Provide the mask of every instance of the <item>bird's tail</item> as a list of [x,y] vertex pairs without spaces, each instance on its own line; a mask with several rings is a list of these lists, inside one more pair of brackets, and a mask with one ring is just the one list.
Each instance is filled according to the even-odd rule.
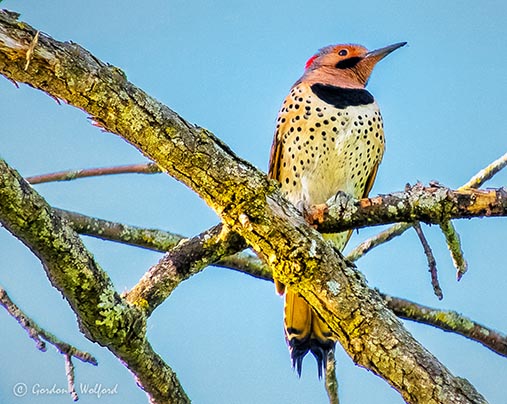
[[[303,358],[310,351],[317,360],[319,378],[322,377],[323,371],[326,368],[328,353],[334,350],[335,344],[333,334],[327,325],[313,309],[309,305],[299,293],[292,291],[279,282],[275,280],[276,291],[280,294],[285,293],[284,321],[285,335],[288,344],[293,366],[296,370],[299,376],[301,376]],[[340,233],[328,234],[323,235],[337,250],[342,251],[353,232],[349,231]]]
[[299,376],[301,376],[303,357],[310,351],[317,360],[319,378],[322,377],[323,371],[326,367],[328,352],[334,350],[335,342],[332,338],[332,332],[328,327],[302,297],[299,293],[287,289],[285,295],[285,315],[284,322],[286,339],[288,344],[293,366],[296,370]]

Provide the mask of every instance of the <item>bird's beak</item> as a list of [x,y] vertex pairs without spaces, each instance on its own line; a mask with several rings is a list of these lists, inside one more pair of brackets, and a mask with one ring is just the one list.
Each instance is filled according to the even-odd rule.
[[391,45],[375,50],[368,52],[365,57],[367,59],[371,59],[376,63],[397,49],[406,45],[408,43],[406,42],[401,42]]

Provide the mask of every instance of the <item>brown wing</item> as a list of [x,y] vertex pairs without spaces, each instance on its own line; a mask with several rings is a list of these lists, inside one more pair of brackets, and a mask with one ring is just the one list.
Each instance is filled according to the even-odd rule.
[[279,181],[280,177],[280,170],[282,151],[282,142],[279,138],[279,129],[275,133],[271,149],[268,170],[268,178],[275,179]]
[[380,161],[378,162],[377,162],[373,168],[373,169],[368,178],[366,183],[364,192],[362,196],[364,198],[368,197],[368,195],[372,188],[375,181],[379,165],[380,165]]
[[289,128],[291,124],[290,122],[293,117],[299,113],[295,110],[291,110],[287,107],[292,103],[296,103],[295,96],[296,98],[295,87],[299,84],[298,80],[294,85],[284,100],[278,114],[276,130],[275,132],[270,154],[270,159],[268,169],[268,177],[280,181],[280,173],[283,156],[283,135]]
[[[282,162],[281,162],[283,154],[283,144],[280,133],[283,133],[282,124],[281,120],[283,115],[285,115],[284,111],[281,109],[278,115],[277,122],[277,128],[275,132],[271,149],[270,154],[270,158],[268,168],[268,178],[274,179],[280,182],[280,171]],[[274,281],[276,290],[279,295],[283,295],[285,292],[285,285],[275,279]],[[285,105],[287,99],[285,99],[283,105]]]

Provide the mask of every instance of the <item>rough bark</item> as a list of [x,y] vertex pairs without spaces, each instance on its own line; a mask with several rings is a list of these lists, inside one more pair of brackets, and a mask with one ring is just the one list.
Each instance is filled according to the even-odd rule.
[[504,188],[483,190],[471,189],[452,190],[441,186],[435,186],[425,187],[421,185],[416,185],[403,192],[381,195],[370,198],[356,199],[346,194],[340,193],[329,200],[327,204],[313,206],[306,214],[308,222],[319,227],[319,231],[327,233],[391,223],[420,221],[433,224],[445,224],[451,219],[458,219],[478,217],[507,216],[507,192]]
[[50,281],[64,296],[76,314],[81,330],[89,339],[106,347],[125,363],[151,398],[152,402],[161,403],[187,403],[188,400],[174,373],[152,349],[146,338],[146,317],[140,309],[130,305],[117,294],[108,276],[98,265],[82,243],[79,237],[70,227],[21,176],[0,159],[0,223],[28,247],[41,261]]
[[105,129],[120,135],[138,148],[163,169],[198,193],[220,216],[225,224],[242,236],[251,247],[266,260],[276,278],[302,294],[332,328],[342,345],[354,361],[384,378],[410,403],[480,403],[486,400],[467,382],[454,376],[407,332],[391,311],[387,309],[377,292],[369,288],[359,271],[349,266],[316,231],[307,225],[297,210],[280,196],[278,187],[250,164],[236,157],[228,147],[206,130],[189,124],[171,110],[155,101],[130,83],[119,69],[102,63],[78,45],[58,42],[42,34],[32,53],[28,70],[24,70],[26,54],[37,32],[2,12],[0,16],[0,72],[11,80],[27,83],[86,111]]
[[77,233],[91,236],[105,240],[109,240],[148,249],[165,252],[177,245],[184,237],[178,234],[163,231],[156,229],[148,229],[105,220],[84,215],[74,212],[55,208],[54,210],[62,217],[66,219]]
[[221,259],[247,247],[243,240],[238,234],[231,232],[224,225],[218,225],[193,238],[184,241],[174,248],[146,273],[134,288],[125,295],[130,303],[143,308],[149,316],[157,306],[161,304],[180,283],[209,265],[213,264]]

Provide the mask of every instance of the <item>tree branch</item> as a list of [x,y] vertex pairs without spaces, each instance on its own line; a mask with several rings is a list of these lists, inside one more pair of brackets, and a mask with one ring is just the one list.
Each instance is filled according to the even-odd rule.
[[336,374],[336,360],[334,350],[332,350],[327,353],[326,369],[325,376],[325,382],[326,390],[329,400],[329,404],[339,404],[338,381]]
[[32,251],[41,261],[48,277],[53,285],[63,294],[76,314],[81,331],[91,340],[105,346],[126,364],[154,403],[187,403],[188,399],[172,371],[153,350],[146,338],[146,318],[139,308],[130,306],[118,296],[108,276],[98,265],[82,243],[78,235],[50,207],[20,175],[0,159],[0,222]]
[[362,242],[352,249],[346,257],[350,262],[354,262],[366,254],[373,249],[383,244],[388,242],[392,239],[401,235],[407,230],[412,227],[412,223],[397,223],[385,230],[366,240]]
[[136,286],[125,296],[128,302],[143,308],[149,316],[157,306],[161,304],[180,283],[209,265],[234,252],[246,248],[246,244],[240,236],[222,225],[218,225],[191,239],[184,240],[169,252],[143,276]]
[[178,234],[173,233],[157,229],[148,229],[92,217],[69,211],[55,208],[54,210],[63,218],[68,221],[71,226],[77,233],[103,239],[157,251],[165,252],[178,244],[184,237]]
[[[183,264],[188,266],[197,265],[190,273],[195,273],[199,264],[202,269],[208,265],[233,269],[261,279],[272,279],[271,271],[258,258],[245,252],[237,252],[245,248],[245,244],[237,240],[232,244],[231,235],[224,238],[218,237],[210,237],[209,235],[217,232],[216,226],[189,240],[182,236],[177,234],[157,229],[148,229],[100,219],[61,209],[54,209],[60,216],[66,219],[74,230],[81,234],[162,252],[166,252],[177,246],[180,242],[185,242],[185,254],[189,257],[200,256],[200,264],[193,263]],[[178,279],[173,282],[181,282],[183,278]],[[220,229],[217,234],[221,234]]]
[[99,176],[123,174],[132,173],[147,174],[160,173],[161,171],[155,163],[147,163],[143,164],[136,164],[120,166],[97,168],[73,170],[69,170],[52,173],[26,177],[25,180],[32,184],[36,184],[59,181],[67,181],[74,180],[78,178],[83,178],[95,176]]
[[91,364],[95,366],[98,364],[95,358],[89,353],[79,350],[71,345],[64,342],[59,339],[54,335],[43,329],[23,312],[10,298],[5,290],[0,287],[0,303],[7,311],[21,326],[28,334],[30,338],[34,340],[38,349],[44,352],[46,351],[46,345],[43,339],[52,345],[62,354],[77,358],[83,362]]
[[487,181],[500,171],[507,166],[507,153],[506,153],[491,163],[486,167],[473,176],[469,181],[459,188],[459,190],[470,188],[476,189],[480,187]]
[[457,280],[459,281],[466,272],[468,268],[467,260],[466,262],[461,246],[461,241],[459,236],[455,229],[455,228],[451,221],[447,220],[439,224],[441,230],[445,237],[446,241],[454,266],[457,270]]
[[502,356],[507,357],[507,336],[502,334],[476,322],[454,311],[449,311],[441,310],[422,305],[406,300],[382,294],[383,297],[391,310],[400,317],[413,321],[434,326],[443,330],[455,333],[480,343],[489,349]]
[[406,191],[359,200],[343,193],[339,193],[324,205],[317,205],[309,209],[307,216],[309,223],[318,226],[319,231],[329,233],[364,227],[397,222],[407,222],[422,221],[427,223],[440,224],[452,219],[457,219],[477,217],[507,216],[507,192],[504,188],[485,190],[465,189],[456,191],[440,186],[425,187],[419,184]]
[[75,388],[75,369],[70,355],[66,354],[65,357],[65,364],[66,374],[68,382],[68,392],[71,394],[73,401],[78,401],[79,398]]
[[433,287],[434,293],[438,298],[438,299],[442,301],[443,295],[438,279],[438,274],[436,265],[436,261],[430,246],[422,230],[419,222],[414,222],[413,226],[419,238],[424,250],[425,254],[427,258],[429,270],[431,277],[431,283]]
[[361,274],[354,268],[349,267],[340,255],[312,228],[307,225],[296,208],[283,199],[276,184],[248,163],[236,157],[228,147],[206,130],[189,124],[168,108],[160,104],[127,81],[119,69],[106,65],[77,45],[58,42],[42,35],[34,52],[29,69],[25,72],[20,61],[35,33],[27,24],[19,24],[3,12],[0,16],[0,72],[13,80],[25,82],[86,111],[106,130],[120,134],[173,176],[197,192],[220,216],[226,225],[241,235],[254,250],[263,257],[272,269],[275,278],[301,294],[318,312],[336,335],[342,345],[355,362],[381,376],[400,392],[407,402],[464,403],[484,403],[484,398],[466,381],[455,377],[412,337],[384,304],[378,293],[368,287]]

